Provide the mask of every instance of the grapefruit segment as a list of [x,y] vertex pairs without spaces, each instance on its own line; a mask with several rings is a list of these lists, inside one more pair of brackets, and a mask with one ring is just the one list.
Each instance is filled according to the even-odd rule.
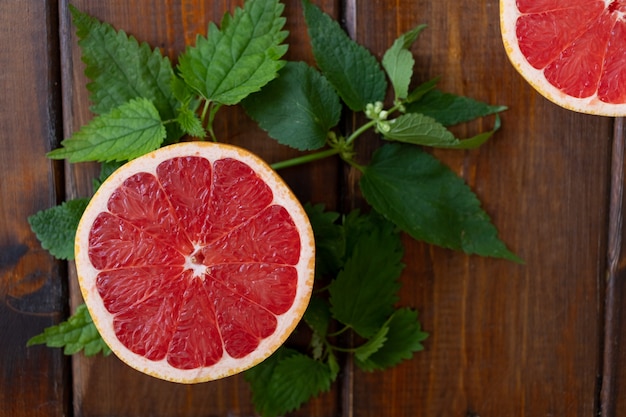
[[514,67],[539,93],[555,103],[568,109],[585,113],[612,116],[626,116],[626,39],[624,35],[626,26],[626,0],[500,0],[500,20],[502,37],[507,54]]
[[217,323],[214,307],[211,303],[211,299],[202,282],[197,280],[192,280],[185,293],[174,336],[169,346],[168,359],[169,364],[179,369],[195,369],[214,365],[223,357],[223,343]]
[[314,243],[311,228],[303,208],[277,174],[261,160],[242,149],[222,144],[189,142],[166,147],[131,161],[116,171],[103,183],[90,202],[78,226],[75,248],[77,273],[83,297],[98,330],[116,355],[132,367],[159,378],[182,383],[200,382],[223,377],[242,371],[265,359],[284,342],[302,317],[310,297],[314,272]]

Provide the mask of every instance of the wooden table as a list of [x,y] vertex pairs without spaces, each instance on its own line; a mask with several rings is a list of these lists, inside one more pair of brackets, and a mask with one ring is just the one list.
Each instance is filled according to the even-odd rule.
[[[509,64],[500,40],[498,1],[354,0],[315,0],[328,13],[340,19],[350,34],[379,57],[398,35],[420,23],[429,24],[415,48],[418,81],[441,75],[440,89],[510,108],[502,116],[503,127],[488,144],[474,151],[437,151],[437,155],[467,181],[482,201],[508,246],[526,261],[523,265],[461,254],[405,239],[406,261],[401,304],[418,308],[424,328],[432,335],[414,359],[383,373],[362,373],[346,363],[333,389],[315,399],[293,416],[560,417],[626,416],[626,367],[624,289],[626,258],[622,244],[624,127],[621,120],[577,114],[557,107],[534,92]],[[145,377],[113,358],[64,357],[58,349],[25,346],[27,339],[62,319],[80,302],[72,266],[55,260],[37,243],[25,217],[69,198],[89,195],[95,167],[87,163],[71,167],[46,159],[45,153],[91,118],[83,71],[66,1],[1,0],[0,5],[0,125],[1,213],[0,244],[0,416],[253,416],[248,386],[241,376],[195,386],[178,385]],[[171,0],[99,1],[76,0],[73,5],[175,56],[213,21],[242,1]],[[354,173],[330,159],[301,169],[289,169],[281,172],[300,198],[336,209],[362,205]],[[216,130],[273,163],[291,152],[263,138],[263,134],[237,107],[221,113]],[[299,0],[285,0],[290,49],[288,59],[312,61]],[[470,125],[456,131],[465,137],[486,126]],[[352,129],[348,114],[344,128]]]

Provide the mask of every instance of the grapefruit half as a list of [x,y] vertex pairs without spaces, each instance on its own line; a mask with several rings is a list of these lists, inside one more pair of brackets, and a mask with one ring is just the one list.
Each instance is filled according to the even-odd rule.
[[501,31],[505,49],[512,64],[535,89],[549,100],[565,108],[584,113],[611,116],[626,116],[626,0],[500,0]]
[[82,217],[77,230],[75,245],[75,261],[81,291],[94,323],[107,344],[120,359],[135,369],[159,378],[180,383],[193,383],[222,378],[247,369],[265,359],[284,342],[302,317],[310,297],[314,274],[314,238],[309,221],[301,205],[280,177],[259,158],[240,148],[217,143],[188,142],[165,147],[133,160],[114,172],[95,193]]

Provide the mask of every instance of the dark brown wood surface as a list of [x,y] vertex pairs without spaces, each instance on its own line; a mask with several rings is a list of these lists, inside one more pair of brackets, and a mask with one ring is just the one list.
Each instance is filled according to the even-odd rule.
[[[398,35],[420,23],[429,24],[414,49],[418,83],[440,75],[442,90],[509,107],[502,117],[502,128],[487,145],[473,151],[437,151],[437,155],[467,181],[480,198],[508,246],[526,261],[523,265],[466,255],[407,240],[401,304],[418,308],[424,329],[431,335],[415,358],[389,371],[365,374],[346,362],[335,386],[292,415],[297,416],[419,416],[430,417],[503,416],[608,417],[626,415],[626,350],[620,347],[626,342],[626,252],[623,248],[624,127],[621,120],[577,114],[560,108],[535,93],[508,62],[500,40],[498,1],[353,0],[313,2],[341,21],[348,33],[380,57]],[[87,164],[69,167],[47,161],[44,154],[92,117],[79,52],[66,1],[3,0],[0,4],[0,98],[1,224],[0,233],[0,416],[132,417],[137,416],[254,416],[248,387],[241,376],[190,387],[159,381],[134,371],[112,356],[91,358],[75,355],[69,362],[58,349],[25,346],[26,340],[59,320],[81,301],[72,266],[57,262],[42,250],[30,230],[25,217],[69,197],[89,195],[95,167]],[[97,1],[81,0],[72,4],[174,57],[207,26],[243,1],[171,0]],[[331,159],[304,167],[280,171],[301,199],[343,209],[361,206],[356,174]],[[294,154],[269,140],[239,109],[221,110],[216,130],[222,139],[250,148],[272,163]],[[299,0],[284,0],[291,45],[288,58],[312,62]],[[457,129],[459,137],[489,128],[492,119]],[[352,129],[352,116],[346,113],[345,129]],[[373,150],[374,139],[363,145],[363,151]]]

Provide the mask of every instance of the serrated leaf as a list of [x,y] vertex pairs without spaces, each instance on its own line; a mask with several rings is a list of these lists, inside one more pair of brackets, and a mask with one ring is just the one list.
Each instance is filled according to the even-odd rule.
[[426,25],[420,25],[401,35],[385,53],[382,60],[382,65],[386,72],[391,82],[396,100],[406,99],[408,95],[408,89],[413,73],[413,69],[415,61],[410,50],[411,47],[418,37],[421,32],[426,28]]
[[411,358],[415,352],[423,350],[422,342],[428,337],[428,333],[422,331],[417,312],[413,310],[403,308],[396,311],[391,317],[387,325],[386,339],[382,345],[375,351],[366,357],[356,356],[356,364],[362,369],[366,371],[380,370],[392,367],[403,361]]
[[340,216],[338,212],[325,211],[323,205],[319,204],[314,206],[308,203],[304,207],[312,227],[314,234],[316,249],[316,274],[323,276],[326,275],[335,275],[343,265],[346,246],[346,236],[342,225],[337,223]]
[[276,417],[294,410],[313,397],[329,389],[333,380],[331,370],[327,364],[317,361],[306,355],[293,351],[289,351],[278,355],[274,355],[265,361],[246,372],[246,379],[250,382],[253,393],[253,401],[256,411],[264,417]]
[[507,109],[505,106],[497,106],[491,105],[466,97],[441,92],[439,89],[432,89],[425,94],[418,100],[405,106],[407,113],[420,113],[433,118],[445,126],[449,126],[473,120],[477,118],[501,112]]
[[112,161],[123,161],[132,159],[159,148],[166,136],[165,128],[154,105],[148,99],[138,98],[115,108],[108,113],[94,118],[71,137],[61,142],[62,147],[48,153],[48,157],[55,159],[67,159],[72,162],[97,161],[101,162]]
[[282,30],[286,20],[281,16],[284,6],[277,0],[257,1],[247,0],[243,8],[237,8],[233,16],[225,15],[219,29],[214,23],[210,23],[207,37],[198,35],[195,46],[189,47],[179,58],[179,68],[181,76],[190,87],[207,100],[226,105],[236,104],[251,93],[258,91],[271,80],[275,78],[285,62],[280,60],[287,50],[287,46],[281,44],[288,34]]
[[357,364],[360,362],[366,361],[369,357],[380,349],[385,343],[387,339],[387,334],[389,331],[389,326],[387,321],[367,342],[357,347],[354,352],[355,358],[357,360]]
[[90,199],[81,198],[67,201],[58,206],[53,207],[39,212],[29,217],[28,221],[32,231],[35,233],[43,248],[49,251],[52,255],[58,259],[69,260],[74,259],[74,243],[77,226],[84,211]]
[[246,111],[269,135],[280,143],[301,150],[315,150],[324,146],[329,132],[339,121],[342,109],[339,98],[331,85],[320,73],[303,62],[290,62],[279,72],[279,77],[268,84],[258,93],[252,95],[243,101],[243,106]]
[[[87,85],[92,103],[91,110],[97,114],[105,114],[117,107],[133,99],[141,97],[152,101],[162,120],[175,120],[178,101],[171,90],[171,80],[175,76],[169,58],[163,56],[158,48],[152,49],[145,43],[140,43],[133,37],[128,35],[123,31],[117,31],[110,25],[81,12],[73,6],[69,5],[77,31],[82,59],[86,63],[85,75],[91,80]],[[175,142],[183,134],[174,124],[167,124],[167,143]]]
[[331,310],[333,317],[340,322],[350,327],[362,337],[368,338],[374,335],[393,311],[393,306],[397,299],[397,294],[399,287],[398,279],[404,267],[402,262],[403,248],[399,234],[392,223],[385,221],[373,223],[374,228],[369,231],[365,228],[361,229],[347,260],[336,278],[329,286]]
[[348,107],[354,111],[363,111],[367,104],[384,100],[387,88],[385,74],[376,58],[365,48],[349,38],[337,22],[314,5],[308,0],[303,0],[304,14],[315,60],[322,73],[334,87]]
[[452,133],[442,125],[432,118],[419,113],[408,113],[400,116],[387,122],[388,130],[382,131],[382,135],[386,139],[402,142],[430,146],[448,146],[453,144],[458,141]]
[[336,357],[333,353],[334,352],[330,351],[327,360],[327,364],[330,370],[330,376],[332,381],[335,381],[341,369],[338,361]]
[[415,146],[404,144],[386,144],[376,151],[370,164],[364,169],[360,187],[365,198],[372,207],[416,239],[444,247],[463,251],[467,253],[519,261],[518,257],[511,253],[497,236],[497,231],[489,217],[480,206],[480,201],[463,180],[434,157]]
[[105,356],[111,353],[110,349],[104,342],[97,330],[85,305],[81,304],[77,308],[74,314],[65,321],[57,325],[46,328],[43,333],[35,336],[28,340],[27,346],[41,344],[45,344],[49,347],[63,347],[65,355],[71,355],[83,351],[86,356],[91,356],[102,352]]
[[472,149],[478,147],[488,140],[499,127],[499,119],[493,131],[485,132],[481,133],[470,138],[461,140],[455,137],[451,131],[431,117],[418,113],[408,113],[386,122],[387,129],[381,132],[385,139],[406,143],[434,147],[452,149]]
[[177,121],[183,131],[190,136],[198,138],[202,138],[206,137],[206,132],[203,126],[201,121],[198,117],[196,113],[187,107],[181,107],[178,112]]

